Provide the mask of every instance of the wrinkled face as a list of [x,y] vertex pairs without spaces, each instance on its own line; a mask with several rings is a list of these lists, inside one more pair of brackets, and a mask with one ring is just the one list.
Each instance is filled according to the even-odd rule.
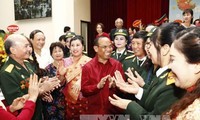
[[32,40],[33,46],[35,50],[40,50],[44,47],[45,43],[45,37],[43,33],[39,32],[34,35],[34,39]]
[[132,44],[132,49],[135,55],[139,57],[139,58],[143,58],[145,55],[145,51],[143,47],[144,45],[143,46],[144,42],[143,44],[143,39],[139,38],[133,38],[131,42]]
[[30,44],[26,38],[24,38],[20,40],[15,42],[15,46],[14,44],[11,48],[12,49],[11,51],[12,55],[13,53],[14,55],[17,59],[24,60],[28,59],[32,53],[32,49],[33,50]]
[[71,42],[70,49],[72,56],[78,57],[82,56],[82,53],[84,49],[84,47],[81,42],[80,40],[74,40]]
[[152,41],[149,43],[149,47],[147,48],[149,57],[152,61],[153,64],[158,65],[159,65],[158,58],[157,50]]
[[64,55],[64,53],[62,49],[63,48],[61,48],[57,46],[55,48],[54,46],[52,53],[52,57],[53,59],[58,61],[63,59]]
[[123,22],[122,21],[118,19],[119,20],[115,21],[115,24],[116,28],[122,28],[123,24]]
[[185,56],[174,47],[174,43],[173,43],[170,49],[170,61],[169,68],[171,68],[171,69],[175,75],[175,85],[181,88],[187,89],[188,88],[194,85],[198,79],[197,77],[196,79],[195,69],[195,67],[196,69],[195,64],[191,64],[187,62]]
[[111,55],[113,47],[111,42],[109,38],[105,37],[101,38],[100,38],[98,42],[99,45],[98,46],[94,46],[94,49],[97,54],[100,61],[105,61],[109,59]]
[[102,33],[103,32],[102,29],[101,25],[97,25],[96,29],[97,33]]
[[126,44],[127,44],[127,40],[126,40],[125,36],[121,35],[116,35],[114,39],[114,43],[117,49],[121,49],[125,48]]
[[192,15],[189,13],[185,13],[183,16],[183,21],[187,23],[190,23],[192,19]]

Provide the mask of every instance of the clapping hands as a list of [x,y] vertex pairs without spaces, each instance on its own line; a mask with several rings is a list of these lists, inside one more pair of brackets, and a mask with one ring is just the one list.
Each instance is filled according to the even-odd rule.
[[131,79],[131,80],[135,82],[141,87],[142,87],[146,84],[145,83],[143,79],[138,73],[139,72],[135,71],[134,72],[136,76],[136,78],[133,74],[133,73],[129,67],[127,70],[128,71],[124,73]]
[[128,79],[128,83],[124,81],[122,76],[120,72],[118,71],[116,71],[115,74],[115,80],[114,78],[117,87],[122,91],[125,92],[132,94],[137,94],[139,89],[139,85],[137,83],[130,79]]

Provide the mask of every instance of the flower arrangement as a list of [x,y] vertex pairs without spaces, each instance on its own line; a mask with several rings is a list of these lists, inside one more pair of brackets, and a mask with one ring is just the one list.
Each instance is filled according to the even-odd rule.
[[9,34],[3,33],[5,32],[0,32],[0,67],[2,64],[3,63],[6,61],[7,55],[5,51],[4,44],[5,40],[8,35]]

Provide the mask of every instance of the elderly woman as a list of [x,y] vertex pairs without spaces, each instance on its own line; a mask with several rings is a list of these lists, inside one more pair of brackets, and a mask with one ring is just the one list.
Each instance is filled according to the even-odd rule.
[[186,30],[181,32],[177,35],[176,39],[172,45],[170,52],[170,56],[171,61],[169,66],[172,70],[174,74],[173,77],[175,80],[175,85],[179,87],[187,90],[186,94],[180,101],[173,105],[171,109],[168,113],[171,119],[180,120],[199,120],[200,118],[200,66],[200,32],[200,28],[194,28],[192,29]]

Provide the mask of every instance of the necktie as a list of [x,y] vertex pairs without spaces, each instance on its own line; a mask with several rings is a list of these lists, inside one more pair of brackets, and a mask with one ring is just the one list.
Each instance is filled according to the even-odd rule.
[[121,53],[117,53],[117,58],[119,59],[121,55]]
[[139,65],[140,67],[143,62],[143,60],[139,60]]

